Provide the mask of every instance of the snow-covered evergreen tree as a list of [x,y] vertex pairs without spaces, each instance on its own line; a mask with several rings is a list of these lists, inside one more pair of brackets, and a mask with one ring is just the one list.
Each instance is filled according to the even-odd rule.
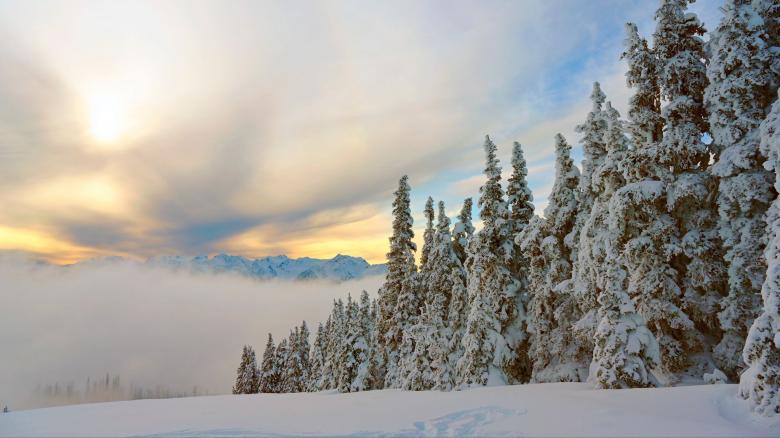
[[435,214],[434,209],[434,200],[429,196],[426,201],[423,213],[426,223],[423,239],[424,240],[421,252],[420,261],[420,272],[426,271],[430,253],[433,246],[433,241],[435,232],[434,227],[434,218]]
[[[626,137],[623,123],[617,110],[611,106],[611,102],[607,102],[604,114],[606,125],[604,139],[606,154],[602,163],[595,170],[592,176],[592,183],[594,190],[599,196],[594,202],[608,203],[613,193],[623,186],[626,182],[623,173],[623,161],[629,148],[629,143]],[[606,230],[598,230],[606,232]]]
[[[748,330],[760,307],[760,292],[766,269],[766,262],[762,254],[765,246],[766,210],[775,197],[770,172],[763,168],[764,157],[759,152],[759,127],[775,97],[773,85],[777,83],[778,76],[772,72],[772,63],[777,61],[780,55],[773,54],[764,20],[751,2],[743,0],[726,0],[722,9],[724,16],[709,41],[710,59],[707,70],[709,81],[705,94],[713,143],[719,153],[719,159],[713,167],[713,173],[720,178],[718,203],[720,216],[720,232],[728,265],[728,294],[720,303],[719,323],[724,335],[714,351],[717,364],[732,379],[736,378],[743,365],[741,354]],[[703,310],[714,313],[713,305],[709,305]]]
[[[577,381],[581,380],[577,367],[566,366],[561,368],[558,360],[563,359],[561,346],[565,342],[558,336],[563,335],[569,337],[571,332],[571,324],[567,328],[564,321],[558,321],[555,314],[562,297],[556,286],[569,279],[565,275],[570,269],[570,265],[561,250],[560,242],[554,236],[550,235],[538,242],[531,242],[538,247],[544,268],[542,281],[533,292],[529,304],[529,329],[530,335],[529,356],[533,361],[533,367],[531,381],[538,382]],[[536,248],[532,246],[528,250],[535,252]],[[534,229],[528,237],[534,236]]]
[[429,196],[426,201],[423,213],[425,221],[425,228],[423,236],[423,244],[420,256],[420,268],[417,277],[418,285],[418,289],[416,298],[418,307],[422,309],[429,300],[428,293],[429,293],[431,277],[430,270],[430,254],[433,250],[435,233],[434,222],[435,217],[434,204],[434,200]]
[[259,382],[258,371],[255,352],[251,346],[245,345],[243,348],[241,362],[237,370],[237,375],[234,387],[233,388],[233,394],[256,394],[259,390]]
[[624,202],[627,198],[632,200],[632,189],[623,190],[613,197],[626,184],[623,173],[624,159],[628,151],[628,144],[618,112],[608,103],[603,117],[606,123],[604,137],[606,155],[603,161],[594,171],[592,181],[594,192],[598,193],[586,228],[589,235],[593,236],[588,245],[581,247],[580,260],[586,260],[587,266],[585,270],[598,289],[599,321],[595,334],[593,356],[590,369],[590,379],[597,387],[610,388],[642,387],[657,384],[651,370],[658,366],[660,360],[657,340],[647,327],[643,318],[637,311],[628,291],[630,283],[627,273],[626,258],[635,254],[622,250],[637,242],[630,240],[633,236],[627,226],[627,207],[634,204]]
[[[600,166],[606,154],[605,137],[606,123],[603,113],[603,107],[606,97],[600,87],[600,83],[594,82],[591,95],[592,107],[583,124],[577,126],[576,131],[582,134],[581,142],[583,146],[582,172],[579,176],[579,184],[576,198],[568,202],[570,210],[575,211],[576,217],[572,225],[568,224],[571,214],[567,211],[562,218],[567,233],[565,243],[570,249],[570,260],[573,265],[573,280],[570,286],[578,302],[581,315],[576,330],[578,338],[588,350],[592,350],[592,341],[596,322],[598,288],[592,273],[587,270],[593,266],[590,259],[594,236],[588,229],[583,230],[590,220],[593,206],[599,194],[595,191],[592,181],[594,171]],[[567,191],[566,197],[572,197],[571,192]]]
[[[765,253],[768,266],[766,278],[761,291],[763,306],[758,317],[752,323],[745,344],[743,355],[747,368],[740,376],[740,395],[749,401],[753,410],[767,416],[780,415],[780,198],[776,198],[770,207],[767,215],[769,240]],[[767,158],[765,166],[775,174],[774,189],[780,193],[780,98],[774,104],[770,113],[761,126],[761,151]]]
[[646,39],[640,37],[637,27],[633,22],[625,24],[626,36],[624,43],[626,47],[622,55],[628,65],[626,76],[628,86],[634,88],[634,93],[629,100],[629,106],[628,117],[630,121],[627,128],[635,144],[642,146],[655,143],[661,140],[662,136],[663,122],[660,109],[661,101],[660,89],[656,58]]
[[580,192],[579,203],[582,211],[587,213],[595,200],[596,195],[593,191],[591,180],[594,171],[601,163],[606,154],[606,149],[604,137],[604,132],[606,128],[606,122],[603,117],[603,105],[606,100],[606,96],[601,89],[599,82],[594,82],[590,98],[592,103],[592,109],[588,114],[584,123],[576,127],[576,131],[582,134],[583,155],[582,170],[580,176]]
[[530,221],[534,214],[533,196],[526,179],[528,175],[527,164],[523,154],[522,146],[518,142],[514,142],[512,153],[512,173],[507,181],[507,203],[510,209],[510,217],[513,235],[521,232]]
[[661,0],[655,15],[656,21],[656,29],[654,35],[654,50],[658,57],[659,79],[662,95],[668,102],[662,109],[662,115],[666,123],[665,134],[659,146],[659,158],[663,164],[672,167],[675,174],[706,166],[709,160],[708,148],[701,138],[703,132],[707,132],[708,125],[703,101],[703,97],[707,81],[705,63],[704,43],[700,36],[705,33],[705,29],[694,13],[687,12],[687,5],[694,0]]
[[[780,6],[776,1],[770,0],[753,0],[752,3],[756,11],[761,18],[763,22],[767,42],[773,47],[780,47]],[[779,65],[776,58],[771,67],[775,75],[780,75],[780,63]],[[779,55],[775,51],[775,56]],[[780,86],[777,82],[775,85]]]
[[339,298],[334,303],[331,316],[332,321],[331,328],[329,335],[326,361],[329,365],[329,377],[326,389],[340,389],[343,384],[340,377],[344,375],[345,364],[344,360],[346,356],[344,352],[345,346],[347,323],[346,309],[343,300]]
[[606,96],[601,89],[599,82],[594,82],[590,97],[592,104],[591,110],[588,114],[584,123],[576,127],[576,131],[582,134],[581,142],[583,147],[583,158],[579,180],[579,193],[577,201],[578,214],[573,227],[565,242],[572,252],[572,260],[577,260],[578,254],[581,230],[589,216],[596,194],[592,192],[591,176],[593,172],[600,164],[606,154],[603,137],[606,126],[602,116],[603,106]]
[[[598,288],[599,317],[589,377],[599,388],[622,388],[651,386],[658,383],[652,372],[660,363],[659,346],[655,336],[648,328],[642,315],[638,312],[629,292],[635,287],[635,301],[656,304],[648,292],[668,279],[657,276],[661,258],[649,259],[658,245],[651,244],[649,237],[657,239],[670,229],[671,220],[657,220],[658,215],[667,219],[657,201],[662,198],[664,185],[655,181],[642,181],[626,185],[624,171],[630,152],[618,112],[608,103],[604,115],[606,126],[604,138],[607,153],[603,162],[594,172],[592,182],[599,196],[595,202],[587,227],[593,237],[591,246],[579,254],[588,253],[589,272]],[[645,225],[656,226],[660,224],[658,229],[649,228],[647,234],[635,234]],[[648,144],[653,135],[637,137]]]
[[[689,325],[689,319],[677,307],[680,303],[680,289],[677,284],[677,272],[671,267],[669,249],[676,246],[678,241],[673,219],[665,212],[665,192],[659,191],[663,186],[657,180],[669,180],[669,173],[660,163],[658,149],[663,133],[664,120],[661,114],[660,74],[663,67],[658,61],[655,51],[649,48],[645,39],[640,37],[635,23],[626,23],[625,51],[622,56],[628,63],[626,77],[628,86],[634,88],[634,93],[629,100],[628,129],[635,147],[623,155],[621,166],[628,186],[617,195],[616,202],[623,202],[634,207],[637,214],[629,215],[627,221],[633,228],[633,232],[624,231],[629,251],[614,255],[630,273],[628,279],[628,291],[635,301],[639,303],[639,314],[650,319],[669,351],[674,351],[671,344],[680,345],[664,332],[685,330]],[[672,325],[658,320],[665,307],[670,310]],[[610,212],[611,221],[620,223],[621,219],[617,213]],[[646,365],[655,367],[655,362]]]
[[[720,152],[736,144],[743,145],[748,138],[751,142],[758,141],[758,126],[766,116],[775,98],[775,90],[780,78],[779,66],[774,66],[780,56],[773,47],[779,37],[771,34],[770,17],[763,17],[771,9],[769,1],[725,0],[722,10],[723,16],[719,25],[712,33],[708,46],[710,58],[707,67],[708,86],[705,92],[705,101],[709,116],[710,128],[716,150]],[[745,164],[737,157],[732,157],[725,164],[738,167]],[[758,147],[754,144],[747,152],[749,161]],[[775,15],[780,7],[774,5]],[[721,171],[728,171],[734,169],[717,169]]]
[[418,311],[417,294],[417,271],[414,254],[416,248],[413,240],[414,234],[412,229],[413,223],[410,206],[408,177],[404,176],[400,179],[393,203],[393,232],[390,238],[390,251],[388,257],[386,280],[379,292],[379,319],[377,328],[380,332],[379,340],[386,362],[384,367],[385,375],[385,387],[391,388],[400,386],[400,375],[399,362],[404,331],[411,325]]
[[276,380],[276,387],[274,392],[281,393],[287,392],[287,365],[289,353],[288,346],[288,340],[284,337],[276,347],[275,354],[274,367],[276,375],[275,382]]
[[327,390],[333,388],[332,378],[334,373],[334,343],[333,339],[334,335],[333,310],[326,320],[323,331],[323,355],[322,376],[320,381],[318,384],[318,390]]
[[[406,372],[405,388],[415,390],[433,389],[450,390],[454,383],[453,363],[451,361],[451,333],[448,324],[448,313],[453,291],[460,293],[465,289],[462,267],[453,247],[449,219],[446,215],[443,201],[439,202],[437,225],[428,264],[428,300],[417,323],[412,330],[415,341],[415,347],[410,356],[404,359]],[[452,275],[454,271],[457,275]]]
[[439,295],[434,297],[432,302],[427,304],[420,316],[417,324],[411,328],[412,333],[415,338],[415,347],[411,354],[403,359],[407,371],[403,387],[409,390],[450,390],[453,386],[453,374],[450,359],[450,342],[449,331],[442,317],[446,310],[442,304],[443,297]]
[[361,363],[361,347],[359,344],[362,338],[358,325],[358,316],[359,310],[357,305],[352,299],[351,295],[348,295],[344,311],[344,337],[338,355],[338,374],[336,378],[337,382],[337,389],[341,392],[350,392],[352,388],[352,384],[357,375],[358,369]]
[[[511,273],[519,283],[516,295],[517,309],[527,309],[529,299],[528,288],[528,260],[515,242],[515,238],[529,223],[534,214],[533,197],[526,180],[528,174],[526,161],[523,154],[522,146],[518,142],[514,142],[513,146],[511,163],[512,167],[512,172],[507,182],[507,203],[509,210],[510,241],[513,246],[513,257],[509,265]],[[516,347],[518,365],[525,368],[516,372],[524,376],[523,381],[529,376],[530,361],[528,357],[528,339],[527,320],[523,318],[516,323],[517,327],[512,327],[513,331],[521,330],[523,334],[522,340]],[[520,316],[525,313],[521,311]]]
[[278,370],[276,367],[276,350],[272,336],[269,332],[268,338],[263,355],[259,377],[259,392],[264,393],[273,393],[278,391]]
[[[611,247],[616,261],[604,260],[607,265],[621,265],[628,277],[627,292],[634,302],[636,310],[656,337],[662,352],[660,360],[664,361],[663,350],[665,345],[668,360],[675,360],[685,353],[685,345],[677,339],[684,339],[687,330],[693,330],[693,323],[677,305],[681,295],[677,282],[676,272],[670,263],[669,249],[676,245],[676,221],[666,212],[665,183],[650,178],[632,181],[637,175],[630,172],[624,172],[629,182],[615,193],[610,202],[610,233],[619,237],[613,236]],[[635,158],[635,154],[629,152],[626,167],[632,170],[631,164],[646,164],[651,167],[653,162]],[[637,169],[637,173],[647,173],[648,169]],[[615,272],[613,278],[622,274]]]
[[[550,320],[547,332],[541,330],[536,349],[534,381],[541,382],[581,381],[585,380],[593,349],[593,328],[587,324],[580,306],[581,298],[575,287],[574,267],[583,249],[574,250],[566,241],[577,232],[577,222],[582,216],[579,203],[583,183],[578,170],[571,158],[571,147],[559,133],[556,137],[556,178],[545,212],[545,236],[541,243],[541,254],[545,261],[544,290],[541,294],[539,302],[547,302]],[[540,319],[545,313],[542,304]],[[545,351],[544,342],[550,343]],[[597,172],[601,167],[597,167],[591,172]],[[592,181],[598,174],[591,174]]]
[[285,364],[283,368],[282,388],[281,392],[288,393],[293,393],[302,392],[306,389],[305,374],[305,367],[302,355],[300,349],[302,345],[300,327],[295,327],[290,333],[287,342],[287,352]]
[[[526,180],[528,176],[528,170],[523,153],[523,149],[517,141],[512,146],[512,173],[507,180],[506,196],[508,205],[510,209],[509,214],[510,225],[512,229],[511,236],[515,236],[527,226],[534,214],[533,196]],[[515,275],[523,284],[528,270],[528,262],[520,251],[515,246],[514,259],[510,268]],[[521,287],[525,292],[525,283]]]
[[344,337],[344,307],[342,299],[333,300],[332,310],[324,325],[323,336],[323,354],[324,360],[322,368],[322,377],[318,385],[319,390],[338,389],[338,377],[341,369],[339,357]]
[[368,364],[368,376],[370,389],[384,389],[384,369],[386,361],[385,350],[379,340],[380,332],[377,328],[379,323],[378,318],[379,318],[378,305],[376,300],[372,300],[371,307],[371,325]]
[[566,241],[573,231],[578,215],[578,188],[580,184],[580,175],[571,158],[571,147],[559,133],[556,137],[556,170],[554,184],[545,213],[545,219],[537,218],[518,237],[518,242],[530,260],[528,319],[528,330],[530,334],[529,356],[533,364],[531,380],[535,382],[579,381],[585,378],[589,349],[580,347],[573,337],[573,327],[579,316],[576,300],[572,292],[570,279],[572,275],[571,250]]
[[399,362],[399,366],[401,370],[400,377],[400,388],[414,391],[430,389],[432,385],[430,381],[430,362],[427,352],[427,347],[426,342],[429,336],[433,334],[432,322],[428,317],[426,310],[423,310],[416,323],[408,328],[404,335],[402,349],[403,353]]
[[451,333],[446,325],[446,321],[440,321],[435,315],[441,313],[436,309],[437,303],[431,304],[432,309],[425,315],[432,319],[430,326],[436,328],[440,327],[441,329],[435,331],[433,339],[428,346],[428,352],[430,359],[431,377],[432,385],[431,390],[448,391],[454,387],[455,377],[455,370],[453,365],[450,346],[451,340]]
[[[431,360],[433,389],[448,390],[455,385],[455,366],[460,356],[461,346],[460,342],[465,328],[466,308],[467,304],[465,271],[455,250],[454,241],[450,233],[450,221],[446,214],[444,203],[439,201],[437,229],[433,254],[431,290],[433,294],[428,312],[428,316],[436,330],[436,335],[428,347],[428,353]],[[451,315],[450,312],[458,312],[458,315]]]
[[371,304],[366,291],[361,292],[360,304],[356,303],[349,295],[345,306],[337,304],[334,313],[334,320],[341,321],[340,339],[332,345],[335,351],[333,362],[334,388],[342,392],[353,392],[371,389],[371,384],[369,370],[369,344],[371,325]]
[[457,365],[457,383],[461,385],[490,385],[503,384],[523,379],[516,371],[526,364],[518,364],[515,348],[523,339],[522,327],[517,328],[517,321],[523,319],[523,309],[517,309],[518,282],[512,275],[507,265],[512,259],[513,248],[508,221],[508,213],[500,180],[500,170],[495,144],[486,136],[485,144],[487,181],[480,189],[479,205],[483,227],[470,242],[468,261],[468,287],[470,303],[465,335],[462,340],[464,353]]
[[689,0],[662,0],[656,15],[656,30],[654,36],[654,49],[658,57],[662,97],[669,101],[662,109],[662,115],[666,123],[663,139],[657,144],[655,159],[657,163],[669,169],[666,199],[667,208],[675,222],[676,234],[680,238],[671,249],[672,255],[671,263],[677,274],[675,282],[680,294],[658,294],[637,307],[660,342],[662,366],[668,371],[680,371],[688,365],[688,355],[703,350],[704,333],[719,329],[707,309],[708,303],[716,302],[726,290],[726,273],[717,226],[717,182],[707,171],[710,159],[710,150],[701,138],[708,128],[703,99],[704,91],[707,84],[702,36],[705,30],[695,15],[686,11]]
[[[636,311],[633,302],[625,290],[627,281],[625,268],[620,261],[620,255],[614,250],[621,239],[619,230],[607,248],[607,265],[604,285],[598,297],[600,321],[595,332],[593,359],[590,368],[589,379],[597,388],[612,389],[654,386],[655,380],[650,370],[656,367],[660,360],[658,346],[656,339],[646,326],[643,319]],[[613,224],[617,229],[623,224]]]
[[325,363],[325,357],[326,339],[325,330],[323,324],[319,322],[313,345],[312,346],[310,356],[310,369],[309,378],[307,384],[307,390],[313,392],[319,391],[323,389],[323,371]]
[[373,318],[371,310],[372,305],[366,290],[361,292],[360,301],[355,320],[349,328],[349,332],[352,339],[353,346],[352,351],[357,365],[357,369],[350,386],[350,392],[370,390],[373,384],[370,372],[371,338],[372,334]]
[[528,355],[532,368],[531,382],[535,382],[540,369],[546,367],[547,357],[540,357],[537,351],[544,333],[549,333],[552,322],[553,306],[548,304],[551,300],[552,290],[547,288],[547,274],[549,266],[542,250],[542,242],[546,235],[545,218],[534,216],[524,230],[517,235],[515,239],[518,249],[522,251],[528,262],[528,274],[526,278],[529,299],[527,311],[528,315],[526,329],[529,335],[528,346]]
[[471,198],[465,198],[463,205],[457,220],[453,228],[453,247],[461,263],[465,265],[468,245],[474,233],[474,227],[472,223],[472,204],[473,202]]
[[414,332],[414,328],[418,321],[420,310],[425,303],[420,296],[420,292],[422,288],[419,280],[419,276],[415,275],[411,280],[409,286],[402,289],[398,297],[398,301],[394,317],[396,326],[402,327],[401,342],[399,346],[397,364],[395,368],[388,366],[387,371],[389,378],[395,377],[394,383],[385,385],[389,387],[406,387],[406,383],[410,378],[407,374],[413,370],[409,363],[410,358],[418,348],[416,344],[417,337]]
[[[469,312],[469,300],[466,282],[465,271],[461,268],[453,268],[450,273],[450,280],[453,286],[451,292],[451,296],[449,306],[447,313],[448,317],[447,326],[450,332],[449,359],[453,374],[455,371],[455,366],[463,355],[463,347],[462,340],[466,330],[467,319]],[[455,374],[452,379],[456,379]]]
[[301,392],[306,391],[309,384],[311,371],[311,362],[310,353],[311,349],[310,340],[310,333],[306,321],[302,321],[299,332],[297,348],[297,352],[301,366],[301,372],[299,389]]
[[430,267],[431,279],[429,283],[429,295],[431,303],[437,303],[441,306],[439,310],[442,321],[447,321],[449,305],[451,300],[452,291],[456,283],[465,284],[465,276],[454,280],[451,276],[452,271],[463,273],[463,268],[453,247],[453,241],[450,231],[450,221],[446,214],[444,202],[439,202],[437,224],[430,259]]
[[[591,300],[599,295],[604,283],[606,268],[605,263],[607,242],[609,234],[609,203],[613,194],[626,183],[622,172],[625,155],[628,149],[628,140],[619,114],[608,101],[601,115],[604,125],[602,136],[605,154],[599,164],[593,170],[590,178],[591,186],[590,191],[595,197],[592,201],[591,211],[583,227],[578,258],[580,280],[589,290],[589,295],[581,301],[586,311],[590,311],[589,305],[595,304]],[[589,320],[588,316],[583,320]]]

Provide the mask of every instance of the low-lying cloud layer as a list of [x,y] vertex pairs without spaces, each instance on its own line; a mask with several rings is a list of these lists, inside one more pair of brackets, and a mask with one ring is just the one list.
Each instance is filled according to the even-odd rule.
[[126,265],[70,268],[36,265],[5,257],[0,262],[0,404],[6,404],[12,409],[35,407],[47,402],[34,396],[35,386],[58,383],[62,388],[70,382],[81,392],[88,377],[121,376],[123,385],[150,388],[161,387],[175,392],[190,393],[196,385],[201,393],[225,393],[230,391],[243,344],[251,344],[262,354],[268,331],[278,340],[304,319],[312,329],[327,316],[334,298],[346,298],[347,293],[357,296],[364,289],[374,296],[382,279],[370,278],[338,284],[333,283],[276,281],[260,282],[232,275],[191,274]]

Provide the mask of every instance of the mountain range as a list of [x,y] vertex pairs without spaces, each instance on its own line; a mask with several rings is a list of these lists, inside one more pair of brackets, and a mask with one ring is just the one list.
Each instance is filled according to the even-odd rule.
[[[191,256],[157,256],[149,258],[140,265],[151,267],[213,273],[234,273],[257,279],[321,280],[345,281],[375,275],[383,275],[386,271],[386,264],[370,264],[363,258],[339,254],[331,259],[318,259],[306,257],[294,259],[284,255],[263,257],[252,259],[241,256],[220,254],[212,257],[207,255]],[[71,266],[90,266],[123,263],[137,263],[122,257],[105,257],[83,261]]]

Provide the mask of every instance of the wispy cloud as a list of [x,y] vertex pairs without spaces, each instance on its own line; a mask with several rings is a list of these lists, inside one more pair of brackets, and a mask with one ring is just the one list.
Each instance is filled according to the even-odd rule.
[[[481,141],[489,133],[498,141],[506,171],[511,140],[522,141],[531,167],[531,187],[536,191],[549,185],[553,135],[560,131],[576,142],[573,127],[584,118],[591,81],[601,79],[619,109],[626,96],[619,60],[623,21],[634,20],[647,30],[655,4],[637,0],[489,2],[398,2],[384,3],[310,1],[305,8],[266,2],[151,1],[86,3],[75,0],[42,2],[7,1],[0,4],[0,68],[0,224],[13,239],[0,239],[0,249],[21,249],[63,261],[95,254],[117,253],[144,256],[162,253],[192,253],[228,250],[256,256],[277,252],[326,256],[356,250],[376,262],[383,257],[390,197],[399,175],[411,175],[415,209],[420,209],[428,193],[441,197],[455,211],[466,194],[475,196],[482,159]],[[113,144],[102,144],[89,132],[94,100],[118,101],[124,131]],[[367,211],[359,222],[349,218],[353,211]]]

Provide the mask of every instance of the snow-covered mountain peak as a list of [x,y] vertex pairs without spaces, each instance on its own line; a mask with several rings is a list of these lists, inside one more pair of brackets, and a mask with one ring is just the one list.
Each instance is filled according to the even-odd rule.
[[[340,254],[330,259],[319,259],[304,257],[295,259],[284,255],[269,256],[253,259],[240,256],[222,253],[212,256],[205,255],[189,256],[174,255],[170,256],[156,256],[148,258],[142,265],[150,267],[180,270],[188,270],[194,272],[233,273],[259,279],[276,279],[311,280],[316,279],[340,281],[361,278],[367,276],[385,274],[386,268],[384,264],[371,265],[363,258]],[[115,256],[88,260],[79,263],[75,266],[97,266],[122,263],[134,263],[130,260]]]

